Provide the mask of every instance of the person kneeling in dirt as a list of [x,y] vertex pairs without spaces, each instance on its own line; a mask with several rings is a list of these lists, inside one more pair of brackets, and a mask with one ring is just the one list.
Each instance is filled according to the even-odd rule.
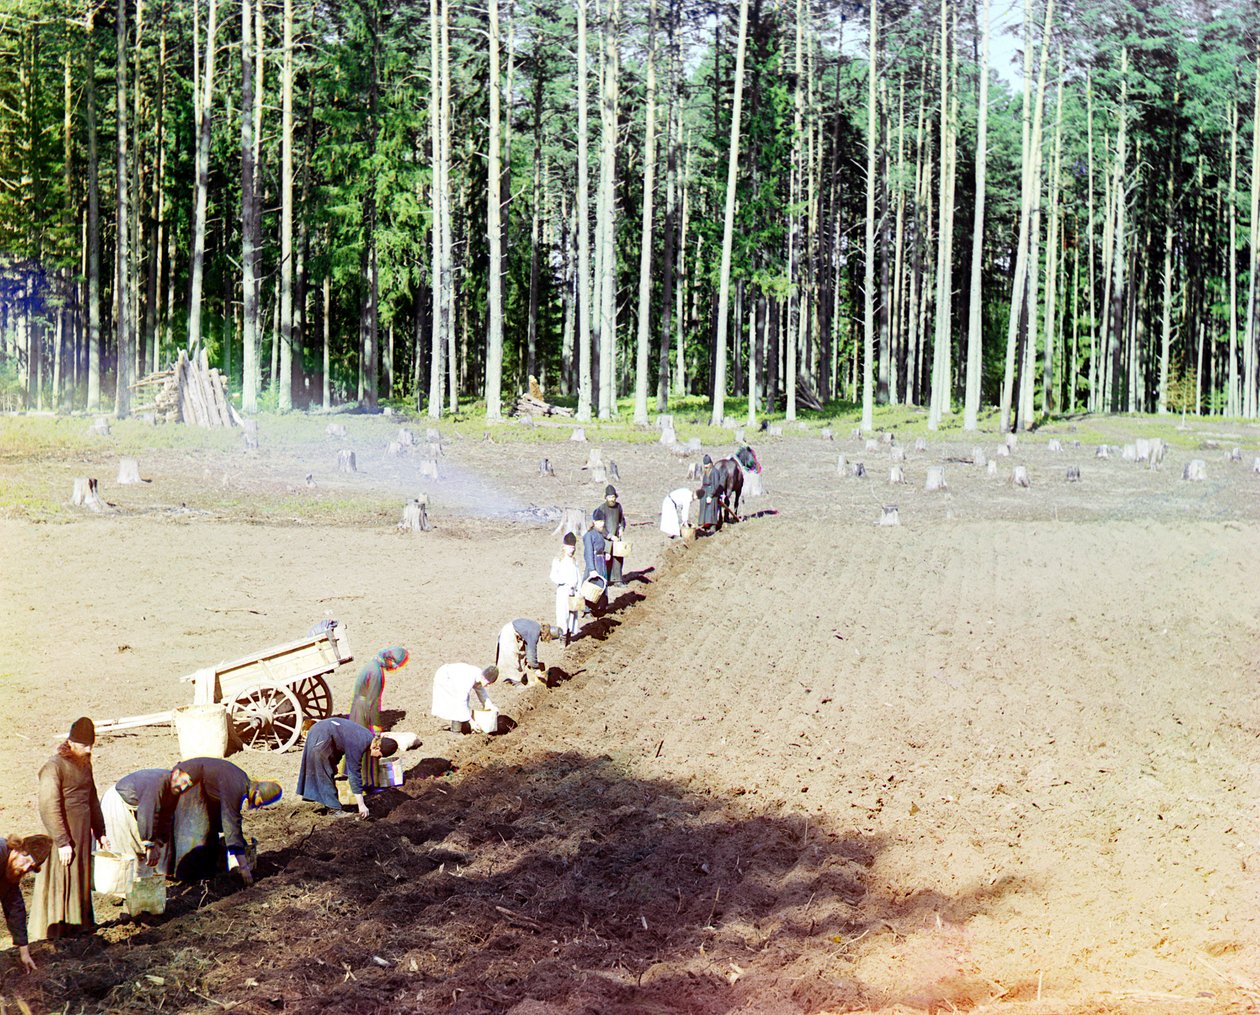
[[[138,865],[148,868],[158,867],[170,842],[170,832],[178,797],[190,787],[192,778],[177,768],[172,770],[152,768],[139,770],[124,777],[105,791],[100,800],[107,838],[119,856],[135,856]],[[139,876],[149,872],[137,870]]]
[[472,699],[476,699],[481,711],[495,708],[486,689],[498,679],[498,667],[493,665],[482,668],[466,663],[448,663],[438,668],[434,676],[431,713],[448,723],[451,733],[469,733],[468,725],[471,721],[473,706]]
[[242,828],[242,808],[247,806],[252,809],[270,805],[281,798],[282,788],[277,782],[253,780],[235,764],[219,758],[195,758],[179,762],[175,770],[189,776],[190,785],[177,802],[172,826],[170,867],[164,872],[185,881],[213,877],[222,867],[226,849],[227,869],[238,868],[246,885],[254,883]]
[[24,838],[14,836],[0,837],[0,903],[13,944],[18,948],[21,964],[28,973],[37,967],[29,951],[27,927],[27,912],[21,888],[21,880],[26,874],[38,872],[51,853],[52,841],[48,836],[35,835]]
[[539,641],[548,642],[563,635],[560,628],[525,618],[519,618],[504,625],[499,634],[496,656],[496,664],[500,672],[505,674],[505,682],[511,684],[526,683],[525,669],[544,672],[546,667],[537,659]]
[[364,797],[366,787],[362,776],[365,757],[374,761],[395,755],[398,745],[394,739],[377,734],[361,724],[346,719],[335,717],[318,721],[306,733],[296,791],[302,798],[322,805],[331,812],[344,813],[334,780],[340,762],[344,757],[347,779],[360,817],[366,817],[369,813]]

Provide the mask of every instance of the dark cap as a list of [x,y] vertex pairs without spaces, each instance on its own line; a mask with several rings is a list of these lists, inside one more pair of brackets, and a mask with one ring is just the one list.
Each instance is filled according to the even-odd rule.
[[92,720],[87,717],[81,717],[74,722],[70,729],[68,740],[81,745],[90,746],[95,743],[95,729]]
[[709,465],[713,464],[711,456],[708,454],[703,455],[702,464],[705,465]]
[[592,522],[605,520],[605,513],[602,507],[596,507],[592,513]]
[[398,745],[396,741],[388,737],[383,737],[380,742],[381,757],[390,757],[396,753]]
[[617,491],[613,485],[610,484],[606,486],[605,493],[605,497],[617,497]]
[[575,533],[570,531],[566,533],[563,539],[564,545],[571,546],[575,546],[577,539]]

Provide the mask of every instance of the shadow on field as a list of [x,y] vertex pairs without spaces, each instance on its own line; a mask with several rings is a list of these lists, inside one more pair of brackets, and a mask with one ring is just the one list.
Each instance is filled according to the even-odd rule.
[[[882,841],[794,815],[754,814],[669,781],[630,777],[611,757],[559,752],[536,764],[466,765],[455,778],[416,779],[373,800],[373,821],[337,819],[298,835],[315,822],[290,820],[290,844],[261,856],[258,883],[137,933],[123,947],[104,944],[42,959],[39,973],[6,979],[5,993],[40,1008],[96,1011],[389,1012],[502,1013],[527,1000],[517,1014],[673,1012],[705,1015],[735,1011],[803,1012],[868,1003],[872,992],[855,978],[851,949],[911,933],[936,912],[962,922],[1017,885],[1008,883],[948,898],[901,884],[890,892],[872,880]],[[446,776],[450,764],[429,758],[424,770]]]

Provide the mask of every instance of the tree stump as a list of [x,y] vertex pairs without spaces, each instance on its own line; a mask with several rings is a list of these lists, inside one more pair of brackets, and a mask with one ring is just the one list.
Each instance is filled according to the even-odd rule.
[[603,468],[602,451],[597,448],[591,448],[588,454],[588,458],[586,462],[581,468],[585,470],[591,470],[597,467]]
[[555,478],[555,472],[553,467],[548,458],[543,458],[539,464],[539,472],[541,476]]
[[94,511],[99,512],[103,510],[105,506],[98,493],[98,483],[95,478],[83,477],[76,477],[73,482],[72,504],[76,506],[84,506]]
[[357,471],[357,464],[355,451],[347,449],[343,449],[338,452],[338,471],[342,473],[349,473]]
[[895,437],[894,433],[889,431],[890,432],[883,432],[881,436],[883,442],[890,445],[895,443]]
[[846,457],[844,454],[839,454],[837,461],[837,471],[838,475],[843,476],[847,475],[848,471],[848,465]]
[[687,471],[688,480],[695,480],[702,477],[703,469],[700,463],[692,462],[688,464]]
[[440,431],[436,428],[431,427],[426,429],[426,442],[440,444],[442,439]]
[[1017,447],[1017,435],[1013,433],[1008,433],[1005,437],[1005,446],[1012,451]]
[[138,461],[132,457],[124,457],[120,459],[117,481],[118,485],[135,485],[144,482],[140,477],[138,465]]
[[1183,469],[1183,480],[1194,481],[1204,481],[1206,478],[1206,465],[1204,461],[1200,459],[1196,459],[1186,463]]
[[430,531],[432,527],[427,516],[427,496],[422,496],[411,500],[405,504],[402,518],[398,526],[399,530],[409,532],[425,532]]
[[441,442],[427,442],[427,451],[428,457],[436,461],[440,458],[445,457],[445,453]]
[[347,434],[347,430],[345,425],[331,423],[326,426],[326,435],[333,438],[342,439],[346,438]]
[[616,461],[610,460],[607,467],[608,477],[612,480],[620,481],[621,479]]
[[605,485],[608,481],[607,473],[605,468],[602,464],[598,464],[590,469],[590,481],[597,485]]
[[396,439],[399,444],[405,447],[411,447],[416,445],[416,439],[413,431],[408,428],[400,428]]
[[925,491],[930,492],[943,491],[948,489],[945,479],[943,466],[928,466],[925,485]]
[[1148,468],[1152,470],[1162,467],[1162,462],[1167,450],[1168,445],[1159,438],[1152,440]]
[[1047,450],[1052,453],[1062,453],[1062,443],[1057,439],[1051,439],[1047,445]]
[[1241,462],[1243,457],[1240,447],[1233,447],[1229,455],[1229,460],[1232,462]]
[[1252,470],[1253,474],[1260,474],[1260,457],[1256,457],[1253,463]]
[[313,473],[308,473],[305,478],[305,483],[307,487],[312,489],[316,487],[316,482],[314,478]]
[[586,523],[584,511],[580,508],[569,507],[563,509],[557,526],[552,533],[563,536],[571,531],[580,540],[588,527]]
[[1005,444],[997,446],[996,453],[996,457],[1009,457],[1011,452],[1010,447]]
[[1127,444],[1123,446],[1121,453],[1122,460],[1129,462],[1134,462],[1138,461],[1138,455],[1136,446],[1132,444]]
[[519,417],[519,423],[526,428],[532,429],[536,426],[532,415],[525,414]]
[[746,471],[744,474],[744,481],[742,493],[742,498],[747,499],[764,495],[765,491],[762,473],[753,471]]
[[1109,458],[1110,454],[1109,448],[1106,444],[1098,446],[1094,457],[1104,459]]
[[768,436],[775,437],[781,437],[783,434],[783,429],[781,425],[772,425],[768,427]]
[[889,484],[904,484],[905,480],[902,467],[899,465],[894,465],[890,467]]
[[820,432],[821,439],[829,441],[834,440],[833,432],[831,427],[823,427]]
[[746,443],[746,434],[745,429],[742,427],[735,430],[734,435],[734,439],[737,444],[742,445]]
[[657,416],[655,422],[658,429],[665,430],[674,430],[674,421],[672,415],[661,414]]
[[905,462],[905,452],[903,448],[899,446],[893,446],[890,450],[890,461],[895,462]]
[[739,427],[739,421],[730,416],[722,418],[722,427],[733,431]]
[[998,475],[998,468],[996,460],[990,459],[987,464],[986,473],[988,476],[993,477]]
[[920,437],[915,440],[914,449],[917,452],[926,452],[927,448],[927,443],[925,438]]
[[259,446],[259,442],[257,432],[253,432],[245,431],[242,436],[245,450],[257,450]]
[[402,444],[396,440],[394,440],[389,442],[386,449],[386,454],[394,457],[401,456],[405,450]]
[[864,450],[869,453],[874,452],[878,452],[879,448],[879,443],[875,438],[870,438],[865,441]]
[[851,437],[855,439],[860,439],[862,436],[862,430],[859,428],[853,428],[851,431]]
[[1068,467],[1066,471],[1066,482],[1081,482],[1081,474],[1079,466],[1074,465]]
[[851,475],[855,478],[866,478],[866,471],[862,462],[854,462],[851,467]]
[[887,526],[899,526],[899,514],[897,505],[883,505],[882,512],[877,524],[882,527]]
[[1149,439],[1137,438],[1134,443],[1136,461],[1141,462],[1149,462],[1151,450],[1151,442]]
[[441,479],[439,464],[436,459],[428,459],[420,462],[420,477],[437,481]]
[[984,468],[988,463],[988,459],[982,448],[974,446],[972,456],[973,462],[976,466]]
[[692,453],[697,453],[701,451],[702,443],[700,439],[694,436],[693,438],[689,439],[685,446],[687,452]]
[[110,425],[108,420],[104,417],[97,417],[92,424],[90,428],[91,432],[99,436],[109,436],[110,432]]
[[1029,489],[1031,485],[1026,467],[1022,465],[1015,465],[1010,481],[1012,486],[1020,488]]
[[677,436],[672,424],[662,429],[659,442],[664,445],[669,445],[677,443]]
[[575,427],[571,432],[569,440],[575,442],[586,442],[586,437],[584,428],[580,427]]

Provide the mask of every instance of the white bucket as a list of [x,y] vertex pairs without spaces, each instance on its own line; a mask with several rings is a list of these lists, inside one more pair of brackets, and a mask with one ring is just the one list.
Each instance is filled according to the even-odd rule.
[[149,876],[136,879],[131,885],[126,894],[126,904],[129,913],[133,916],[143,913],[152,913],[160,916],[165,911],[166,897],[166,888],[165,879],[160,876]]
[[220,703],[185,706],[175,709],[174,720],[179,741],[181,759],[202,757],[221,758],[225,757],[228,744],[228,719],[226,706]]
[[472,711],[471,726],[473,730],[487,734],[497,733],[499,713],[497,709],[489,709]]
[[98,849],[93,855],[93,886],[95,891],[103,894],[126,895],[135,878],[136,862],[132,857],[125,858],[114,852]]

